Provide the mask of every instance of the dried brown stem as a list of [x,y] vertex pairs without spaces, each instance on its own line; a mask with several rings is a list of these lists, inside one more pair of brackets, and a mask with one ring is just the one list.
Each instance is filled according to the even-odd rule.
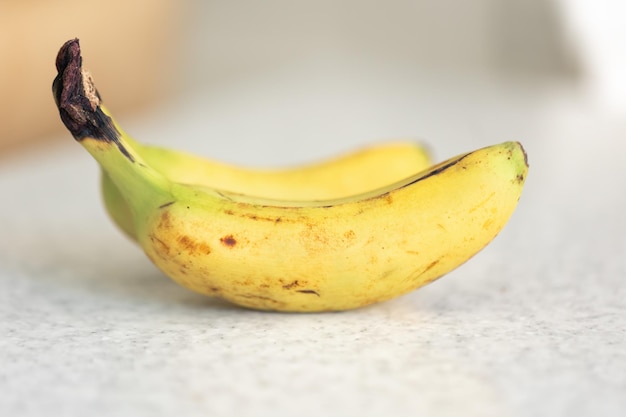
[[93,79],[89,73],[82,68],[82,60],[81,51],[78,39],[73,39],[66,42],[59,51],[56,61],[56,66],[58,73],[53,82],[52,88],[56,104],[59,110],[61,119],[67,128],[77,141],[89,137],[109,142],[117,142],[119,134],[115,128],[112,121],[100,108],[101,98],[94,84]]

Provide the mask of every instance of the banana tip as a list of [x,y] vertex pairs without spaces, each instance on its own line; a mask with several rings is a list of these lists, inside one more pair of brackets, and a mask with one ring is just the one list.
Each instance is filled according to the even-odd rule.
[[83,140],[86,136],[110,142],[115,142],[118,135],[110,118],[103,113],[100,107],[101,99],[90,74],[83,69],[80,44],[78,39],[74,38],[64,43],[57,55],[56,62],[57,74],[52,84],[53,95],[60,114],[61,120],[76,140]]
[[519,148],[523,155],[524,163],[527,168],[529,166],[527,153],[521,142],[517,141],[515,143]]

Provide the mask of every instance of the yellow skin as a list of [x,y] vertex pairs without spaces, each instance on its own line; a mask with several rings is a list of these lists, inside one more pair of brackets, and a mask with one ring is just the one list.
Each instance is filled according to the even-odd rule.
[[135,147],[144,160],[153,168],[174,182],[207,186],[243,194],[273,199],[306,200],[325,200],[357,194],[379,188],[412,175],[417,171],[428,168],[432,163],[427,152],[416,143],[396,141],[371,146],[327,160],[302,166],[282,169],[253,169],[235,166],[202,158],[188,153],[147,146]]
[[525,152],[518,142],[507,142],[463,154],[376,190],[337,199],[292,201],[265,198],[174,181],[155,168],[115,126],[111,119],[102,109],[90,77],[80,73],[76,42],[64,45],[57,60],[58,76],[53,87],[62,118],[74,136],[94,157],[127,202],[132,219],[132,232],[148,257],[166,274],[182,285],[200,293],[223,298],[239,305],[255,309],[300,312],[329,311],[352,309],[393,298],[429,283],[462,264],[478,252],[497,235],[509,219],[519,200],[528,169]]
[[[306,200],[327,200],[362,193],[400,180],[429,167],[432,163],[428,152],[416,142],[404,141],[395,141],[373,145],[326,160],[297,167],[278,169],[254,169],[235,166],[203,158],[187,153],[164,148],[140,145],[116,125],[118,130],[152,168],[175,182],[213,187],[237,193],[275,199]],[[103,172],[101,183],[105,206],[111,218],[128,236],[134,239],[132,220],[128,205],[120,192],[107,174]]]

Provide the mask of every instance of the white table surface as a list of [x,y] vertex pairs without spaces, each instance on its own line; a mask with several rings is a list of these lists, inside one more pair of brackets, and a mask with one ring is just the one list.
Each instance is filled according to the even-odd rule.
[[510,223],[488,247],[461,268],[421,290],[383,304],[344,313],[296,315],[248,311],[186,291],[158,272],[141,252],[115,229],[101,208],[96,164],[67,134],[54,139],[59,146],[42,148],[0,164],[0,416],[294,416],[619,416],[626,410],[626,177],[624,173],[626,118],[604,113],[575,92],[548,84],[516,85],[496,81],[454,80],[405,74],[381,79],[373,72],[333,78],[319,71],[291,77],[281,74],[186,97],[140,117],[117,119],[135,136],[144,141],[186,149],[235,163],[270,166],[311,160],[386,138],[419,136],[428,142],[438,159],[507,139],[524,142],[531,166],[524,194]]

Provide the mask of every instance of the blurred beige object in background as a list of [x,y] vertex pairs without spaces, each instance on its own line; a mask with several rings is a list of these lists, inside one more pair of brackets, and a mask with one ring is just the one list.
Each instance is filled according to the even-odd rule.
[[51,84],[56,72],[54,64],[58,49],[68,39],[79,38],[85,49],[91,51],[85,56],[86,64],[106,94],[107,103],[119,112],[137,109],[164,96],[175,87],[171,82],[163,83],[163,79],[170,78],[175,52],[171,45],[179,31],[182,3],[160,0],[137,0],[133,1],[111,0],[104,2],[86,2],[78,0],[64,0],[51,2],[4,0],[0,5],[0,90],[2,96],[0,103],[0,157],[8,151],[31,143],[62,128],[52,97]]

